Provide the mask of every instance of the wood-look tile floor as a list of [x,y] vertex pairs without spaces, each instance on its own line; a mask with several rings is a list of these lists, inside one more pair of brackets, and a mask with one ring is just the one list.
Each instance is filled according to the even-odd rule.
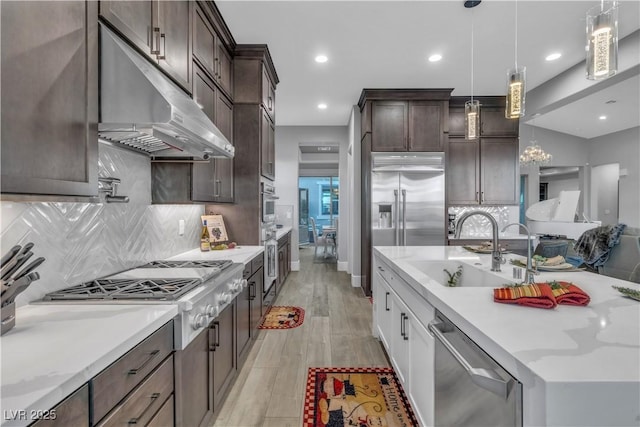
[[381,345],[371,334],[372,314],[372,305],[359,288],[352,288],[349,275],[344,272],[338,272],[335,263],[314,263],[314,250],[310,248],[300,248],[301,267],[299,272],[291,272],[273,305],[288,305],[302,307],[305,311],[304,323],[296,328],[284,330],[261,330],[215,422],[214,427],[301,427],[307,371],[309,367],[330,367],[389,366]]

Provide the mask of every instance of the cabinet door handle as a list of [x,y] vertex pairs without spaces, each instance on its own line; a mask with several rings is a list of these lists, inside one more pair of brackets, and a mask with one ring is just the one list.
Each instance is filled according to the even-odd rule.
[[484,192],[481,192],[481,201],[483,204],[485,200],[484,197]]
[[403,313],[400,314],[401,319],[400,324],[400,328],[401,336],[404,337],[405,337],[404,324],[404,318],[405,314]]
[[478,199],[479,194],[480,193],[476,191],[475,196],[475,201],[478,202],[479,202],[479,197]]
[[410,136],[408,136],[408,147],[410,151],[412,147],[412,141]]
[[404,340],[408,340],[409,339],[408,334],[406,330],[406,327],[405,320],[408,320],[408,316],[403,313],[403,318],[402,322],[404,333],[403,338],[404,336]]
[[249,298],[250,300],[254,300],[255,299],[257,295],[256,290],[256,283],[254,282],[250,282],[249,285]]
[[214,58],[214,77],[217,78],[220,76],[218,74],[219,58],[215,57],[217,58]]
[[157,349],[149,353],[149,357],[137,368],[130,369],[128,372],[128,375],[135,375],[140,371],[144,369],[155,357],[159,355],[160,351],[160,350]]
[[138,417],[132,418],[128,421],[128,425],[133,425],[138,424],[139,421],[144,417],[148,410],[152,407],[155,402],[161,395],[162,394],[155,392],[157,393],[153,393],[150,397],[150,402],[148,405]]
[[390,294],[391,293],[387,292],[385,294],[385,311],[390,311],[390,308],[388,306],[388,298]]
[[151,54],[158,55],[160,54],[160,28],[158,27],[153,27],[152,33]]
[[385,270],[380,266],[378,266],[378,268],[379,270],[384,272]]
[[159,51],[157,57],[158,60],[164,60],[166,57],[166,38],[164,33],[160,33],[160,41],[158,45]]
[[214,321],[213,323],[214,323],[216,334],[215,347],[219,347],[220,345],[220,326],[218,321]]

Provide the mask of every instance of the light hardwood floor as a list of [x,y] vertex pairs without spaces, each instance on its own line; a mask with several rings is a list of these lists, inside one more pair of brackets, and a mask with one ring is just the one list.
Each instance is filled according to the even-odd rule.
[[309,367],[330,367],[389,366],[381,345],[371,334],[372,305],[359,289],[351,286],[349,275],[336,269],[336,264],[314,263],[312,248],[300,248],[301,267],[299,272],[291,272],[274,304],[298,306],[305,310],[304,324],[296,328],[284,330],[261,330],[215,422],[214,427],[246,427],[251,426],[274,427],[301,427],[307,371]]

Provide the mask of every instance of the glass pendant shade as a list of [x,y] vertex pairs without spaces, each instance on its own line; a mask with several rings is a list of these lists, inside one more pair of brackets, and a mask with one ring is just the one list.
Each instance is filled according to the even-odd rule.
[[526,89],[525,85],[526,67],[518,67],[507,71],[507,91],[505,115],[506,118],[511,119],[518,118],[524,116],[525,108],[525,97]]
[[465,102],[465,139],[469,140],[473,140],[478,138],[480,130],[480,104],[478,100],[470,100]]
[[601,5],[590,10],[587,14],[587,26],[586,30],[587,36],[587,56],[586,61],[587,71],[587,78],[591,80],[598,80],[607,78],[616,74],[617,70],[618,28],[618,6],[616,1],[603,1]]

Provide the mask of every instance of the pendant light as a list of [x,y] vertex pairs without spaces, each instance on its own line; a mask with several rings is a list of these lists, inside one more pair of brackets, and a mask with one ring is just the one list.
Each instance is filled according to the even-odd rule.
[[518,26],[518,3],[517,0],[515,2],[515,52],[514,56],[515,60],[515,66],[507,71],[507,91],[505,115],[506,119],[513,119],[525,116],[524,115],[525,109],[525,85],[526,67],[518,67],[517,58]]
[[587,40],[587,53],[586,64],[587,68],[586,72],[588,80],[599,80],[608,78],[616,74],[617,70],[618,32],[618,4],[616,0],[610,1],[601,0],[600,5],[591,9],[587,13],[587,24],[586,28]]
[[[480,105],[479,101],[473,99],[474,67],[474,27],[473,12],[472,10],[471,21],[471,99],[465,102],[465,140],[473,140],[478,139],[480,127]],[[467,8],[472,8],[478,5],[481,1],[467,1],[463,4]]]

